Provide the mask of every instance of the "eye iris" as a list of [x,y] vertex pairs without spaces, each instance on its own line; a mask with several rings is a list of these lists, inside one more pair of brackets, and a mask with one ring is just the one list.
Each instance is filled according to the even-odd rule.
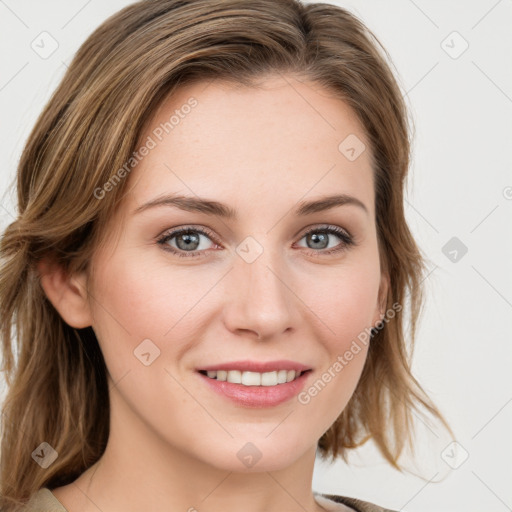
[[328,235],[326,234],[311,233],[313,234],[308,235],[308,240],[312,240],[314,244],[320,242],[320,246],[318,245],[314,245],[313,248],[318,248],[322,249],[328,246]]
[[[184,250],[189,249],[195,250],[199,244],[199,235],[192,233],[185,233],[176,236],[177,244],[179,248]],[[184,240],[184,245],[179,241]],[[193,248],[191,244],[195,246]]]

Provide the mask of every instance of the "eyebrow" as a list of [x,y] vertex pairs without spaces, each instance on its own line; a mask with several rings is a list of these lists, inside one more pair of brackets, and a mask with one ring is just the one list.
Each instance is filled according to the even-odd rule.
[[[230,220],[237,220],[237,212],[226,204],[216,201],[197,197],[178,195],[164,195],[156,198],[145,203],[134,210],[134,214],[153,208],[165,206],[170,207],[175,207],[186,211],[203,213]],[[345,194],[338,194],[336,195],[324,196],[314,200],[300,202],[294,211],[295,216],[307,216],[312,214],[329,210],[339,206],[350,205],[354,205],[361,209],[367,214],[370,214],[364,203],[355,197]]]

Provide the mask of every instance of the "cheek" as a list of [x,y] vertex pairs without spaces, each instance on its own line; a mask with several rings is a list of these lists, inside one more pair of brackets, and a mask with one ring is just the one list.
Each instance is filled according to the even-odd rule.
[[146,261],[139,261],[133,258],[126,258],[130,262],[117,262],[113,260],[103,267],[103,271],[97,275],[95,287],[96,298],[95,317],[100,324],[112,325],[116,323],[118,327],[122,327],[134,337],[154,335],[160,337],[174,325],[187,311],[193,302],[198,289],[194,272],[189,271],[175,272],[171,273],[168,265],[156,264]]
[[302,279],[301,296],[308,307],[308,324],[317,326],[316,337],[323,346],[326,356],[324,363],[315,378],[299,397],[299,403],[316,411],[323,410],[322,417],[321,433],[328,429],[348,403],[359,381],[367,356],[370,330],[376,306],[380,281],[380,270],[378,261],[373,254],[368,253],[367,257],[348,259],[336,269],[332,267],[320,268],[306,279]]
[[337,291],[330,296],[329,311],[329,317],[328,321],[332,323],[334,332],[336,333],[335,337],[338,341],[339,349],[344,349],[347,344],[372,324],[372,320],[375,310],[378,292],[378,280],[373,278],[372,275],[364,272],[358,273],[354,272],[344,277]]
[[[201,300],[219,279],[215,272],[200,271],[199,267],[173,267],[167,262],[138,259],[135,254],[129,257],[115,258],[97,264],[98,271],[92,288],[93,301],[94,327],[107,363],[119,368],[120,373],[126,366],[141,365],[133,356],[134,350],[146,339],[151,340],[160,351],[161,355],[167,354],[167,360],[177,358],[185,346],[187,337],[197,329],[197,316],[201,310]],[[157,365],[163,364],[164,357],[154,360]]]
[[324,341],[331,351],[344,351],[354,338],[371,326],[376,309],[380,280],[380,272],[378,260],[372,257],[364,258],[355,258],[340,265],[336,268],[328,267],[321,269],[302,278],[300,295],[312,313],[311,322],[316,315],[315,324],[323,326],[322,330],[325,334]]
[[339,270],[334,279],[332,272],[328,279],[322,280],[318,274],[309,283],[306,302],[314,313],[310,315],[308,322],[314,322],[318,327],[316,337],[323,346],[326,356],[322,366],[309,384],[298,397],[299,403],[311,411],[310,415],[315,415],[320,423],[318,435],[322,435],[332,424],[346,407],[358,384],[367,356],[370,339],[369,335],[376,304],[380,276],[369,267],[354,265]]

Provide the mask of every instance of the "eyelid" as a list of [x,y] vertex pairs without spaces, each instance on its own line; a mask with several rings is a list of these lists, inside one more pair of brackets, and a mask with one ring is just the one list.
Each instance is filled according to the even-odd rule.
[[304,230],[299,231],[301,238],[310,233],[311,232],[331,229],[345,233],[349,237],[353,239],[354,238],[350,231],[345,228],[338,226],[334,224],[321,223],[319,224],[312,224],[302,229]]
[[[201,225],[185,224],[187,225],[173,227],[166,230],[156,237],[156,243],[165,246],[167,241],[181,234],[189,232],[197,232],[207,237],[216,245],[222,247],[222,244],[218,241],[214,232],[208,227]],[[164,250],[178,256],[193,257],[207,256],[208,250],[182,251],[169,246],[167,247],[163,247]]]

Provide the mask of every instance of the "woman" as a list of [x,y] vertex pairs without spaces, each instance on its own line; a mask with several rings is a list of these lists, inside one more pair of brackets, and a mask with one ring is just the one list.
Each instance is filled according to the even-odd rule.
[[[411,412],[424,409],[448,425],[411,374],[410,357],[421,300],[422,258],[406,223],[403,208],[403,187],[409,164],[409,130],[402,95],[375,37],[348,11],[326,4],[304,5],[295,0],[219,1],[150,0],[132,4],[107,20],[83,44],[38,121],[24,149],[18,171],[19,217],[7,228],[2,239],[1,310],[4,368],[9,389],[3,408],[1,475],[1,510],[111,511],[115,510],[378,511],[386,509],[352,497],[314,493],[311,484],[315,455],[346,458],[348,451],[372,438],[387,461],[396,469],[405,444],[412,446]],[[410,337],[405,335],[404,309],[410,310]]]

